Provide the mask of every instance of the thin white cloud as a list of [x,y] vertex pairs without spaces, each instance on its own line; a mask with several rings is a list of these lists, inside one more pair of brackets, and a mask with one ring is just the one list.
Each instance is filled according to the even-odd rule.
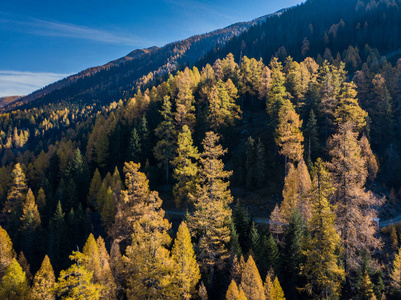
[[130,34],[119,31],[113,31],[101,30],[85,26],[59,22],[37,19],[19,20],[4,18],[0,19],[0,23],[5,23],[10,25],[13,27],[7,26],[3,26],[3,29],[9,30],[22,31],[22,32],[40,36],[63,37],[87,40],[94,41],[102,43],[122,45],[139,47],[152,45],[149,40]]
[[174,0],[163,0],[165,2],[180,8],[188,15],[186,16],[196,15],[204,17],[207,16],[221,19],[222,18],[232,22],[234,16],[223,13],[226,9],[226,8],[217,5],[213,3],[207,3],[195,0],[188,0],[184,1]]
[[14,71],[8,70],[0,70],[0,97],[18,95],[27,95],[39,89],[57,81],[66,77],[70,74],[66,74],[43,72]]

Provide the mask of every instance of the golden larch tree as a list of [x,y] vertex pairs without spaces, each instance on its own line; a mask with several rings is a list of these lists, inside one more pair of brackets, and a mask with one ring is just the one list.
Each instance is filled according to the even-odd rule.
[[194,250],[192,245],[190,233],[186,224],[186,222],[182,221],[178,229],[177,235],[171,253],[172,257],[176,264],[178,285],[179,293],[181,299],[190,299],[194,295],[196,286],[201,277],[199,267],[197,263]]

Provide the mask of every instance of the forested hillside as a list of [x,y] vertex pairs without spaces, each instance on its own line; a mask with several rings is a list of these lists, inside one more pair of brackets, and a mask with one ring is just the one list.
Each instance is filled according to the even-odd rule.
[[[401,295],[401,226],[395,225],[378,228],[377,217],[386,220],[401,214],[401,135],[401,62],[395,33],[388,34],[393,46],[379,42],[363,46],[364,55],[359,55],[359,40],[342,33],[356,30],[351,21],[357,16],[361,19],[378,20],[397,20],[398,1],[344,2],[322,19],[322,8],[334,8],[334,1],[314,0],[269,19],[207,57],[208,61],[138,85],[119,101],[99,101],[88,94],[80,100],[74,95],[50,101],[52,93],[41,100],[0,115],[0,249],[0,299],[325,299],[399,299]],[[284,33],[285,20],[297,11],[317,16],[322,23],[313,24],[317,39],[309,38],[309,49],[303,54]],[[350,5],[356,13],[342,17],[336,32],[338,40],[323,47],[319,47],[319,39],[326,40],[322,28],[336,19],[339,13]],[[278,44],[267,34],[268,24],[276,24]],[[253,42],[262,52],[252,53],[251,33],[255,36]],[[386,22],[378,21],[377,31],[387,27]],[[282,43],[295,58],[289,56],[281,49]],[[236,50],[221,57],[232,45]],[[306,35],[296,36],[303,41]]]

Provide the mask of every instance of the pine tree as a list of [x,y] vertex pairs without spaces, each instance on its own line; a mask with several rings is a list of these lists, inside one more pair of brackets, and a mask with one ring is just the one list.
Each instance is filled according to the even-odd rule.
[[88,207],[97,207],[98,203],[97,202],[97,196],[101,187],[102,183],[100,172],[97,168],[94,173],[93,177],[90,184],[89,191],[87,198],[86,203]]
[[41,187],[38,192],[37,198],[36,201],[39,211],[41,215],[47,215],[46,212],[47,205],[46,200],[46,195],[44,189]]
[[337,254],[340,247],[340,237],[336,231],[335,224],[335,215],[329,202],[330,198],[334,192],[329,173],[320,158],[315,165],[314,179],[312,188],[308,196],[312,203],[312,216],[308,223],[310,238],[305,241],[305,248],[302,252],[306,260],[300,272],[306,277],[308,282],[305,289],[308,293],[320,298],[332,299],[336,299],[340,296],[341,284],[345,277],[345,272],[338,264],[339,259]]
[[231,221],[231,210],[228,205],[232,203],[232,198],[229,188],[229,183],[228,179],[232,172],[224,171],[224,164],[220,158],[228,150],[223,150],[222,146],[218,144],[219,136],[212,132],[207,132],[202,144],[204,149],[200,159],[200,182],[197,186],[196,200],[194,204],[195,211],[189,223],[192,236],[195,237],[199,251],[197,257],[201,267],[204,271],[209,269],[210,281],[210,286],[213,287],[213,283],[215,267],[222,269],[229,255],[228,246],[230,239],[230,232],[229,225]]
[[25,273],[20,266],[15,258],[14,258],[2,278],[0,285],[0,299],[17,300],[24,299],[28,299],[30,296],[30,292]]
[[16,256],[16,254],[13,248],[13,245],[11,240],[6,230],[4,230],[0,225],[0,278],[2,278],[10,264]]
[[285,235],[284,241],[285,245],[282,253],[283,267],[282,273],[285,274],[288,279],[285,283],[285,289],[291,299],[298,297],[296,288],[299,283],[299,277],[301,264],[303,260],[302,255],[302,240],[304,233],[304,221],[298,209],[296,209],[290,219],[289,224],[286,230]]
[[263,187],[265,183],[266,175],[266,165],[265,148],[260,138],[258,138],[258,139],[255,146],[255,162],[256,160],[255,172],[256,182],[258,187]]
[[312,108],[309,114],[308,121],[305,127],[304,133],[305,139],[305,144],[307,159],[307,163],[310,164],[312,163],[312,159],[315,158],[320,146],[319,143],[319,137],[317,124],[317,120],[314,112]]
[[173,115],[171,111],[171,103],[169,97],[165,96],[162,108],[160,112],[163,118],[163,120],[155,130],[155,134],[159,139],[154,149],[153,149],[155,157],[159,162],[159,167],[164,166],[166,174],[166,183],[168,183],[170,161],[174,158],[175,141],[176,133],[173,119]]
[[241,288],[243,289],[247,299],[250,300],[265,300],[265,297],[263,283],[255,263],[251,255],[250,255],[243,271],[241,279]]
[[171,253],[172,257],[176,264],[179,294],[181,299],[191,299],[192,295],[194,295],[196,286],[200,278],[200,272],[198,264],[197,264],[195,255],[191,241],[191,237],[187,226],[185,222],[182,222],[178,229],[177,236],[174,243]]
[[231,221],[230,226],[230,230],[231,234],[230,238],[231,248],[231,255],[234,255],[234,259],[242,254],[242,251],[241,246],[239,240],[239,236],[235,227],[235,225],[233,221]]
[[55,283],[55,276],[52,265],[51,265],[49,257],[46,255],[39,270],[35,275],[33,282],[32,291],[32,298],[35,300],[54,300],[55,296],[53,290]]
[[138,130],[134,127],[130,136],[128,150],[128,157],[130,161],[141,162],[142,162],[142,148],[141,137],[138,132]]
[[197,178],[198,168],[196,160],[199,159],[199,154],[197,148],[193,146],[193,142],[191,132],[188,127],[189,126],[184,125],[181,132],[178,136],[177,149],[176,151],[177,155],[171,163],[175,167],[173,171],[173,177],[177,182],[173,188],[173,192],[175,199],[176,206],[179,207],[184,203],[187,203],[189,199],[189,194],[194,195],[195,191]]
[[278,246],[274,239],[272,234],[268,234],[268,236],[264,236],[262,240],[261,253],[261,258],[259,264],[259,268],[260,272],[262,275],[266,274],[269,269],[273,269],[275,273],[279,273],[280,271],[280,255]]
[[401,295],[401,248],[399,248],[398,252],[395,256],[395,258],[393,262],[393,266],[390,275],[390,286],[393,294],[398,296]]
[[116,197],[114,193],[112,192],[111,187],[108,187],[107,191],[105,195],[101,212],[100,211],[102,222],[106,232],[108,232],[112,226],[113,223],[115,218],[116,212],[116,205],[114,197]]
[[54,263],[55,266],[59,266],[63,257],[64,251],[64,247],[66,243],[65,238],[65,234],[67,230],[64,217],[66,216],[63,212],[60,201],[59,201],[57,205],[56,210],[49,224],[49,256]]
[[374,208],[382,202],[371,193],[364,190],[364,186],[368,175],[366,167],[366,158],[361,156],[361,149],[357,140],[357,134],[354,130],[355,126],[349,122],[340,125],[336,134],[332,137],[328,143],[330,149],[329,153],[332,158],[328,166],[333,175],[333,184],[336,189],[334,196],[334,203],[336,207],[337,220],[336,224],[341,236],[345,259],[345,269],[347,273],[351,270],[356,268],[360,262],[360,251],[364,249],[374,250],[381,247],[381,240],[375,236],[377,226],[373,223],[373,219],[377,217],[377,210]]

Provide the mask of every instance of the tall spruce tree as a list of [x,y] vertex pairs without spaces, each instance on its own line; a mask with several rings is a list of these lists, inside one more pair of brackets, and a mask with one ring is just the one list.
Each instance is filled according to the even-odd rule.
[[167,95],[164,99],[162,108],[160,112],[163,118],[163,120],[158,126],[155,130],[155,134],[159,140],[156,144],[155,148],[153,149],[155,157],[159,162],[159,167],[163,166],[165,170],[165,182],[168,183],[170,162],[174,157],[174,153],[176,138],[176,132],[174,124],[173,115],[171,111],[171,104],[170,99]]
[[303,262],[302,251],[302,241],[304,234],[305,230],[304,225],[304,221],[298,209],[295,209],[289,221],[289,224],[286,230],[284,240],[284,248],[282,254],[282,259],[283,263],[282,268],[282,274],[285,274],[284,289],[288,297],[292,299],[297,299],[298,295],[297,288],[300,282],[300,273],[301,263]]

